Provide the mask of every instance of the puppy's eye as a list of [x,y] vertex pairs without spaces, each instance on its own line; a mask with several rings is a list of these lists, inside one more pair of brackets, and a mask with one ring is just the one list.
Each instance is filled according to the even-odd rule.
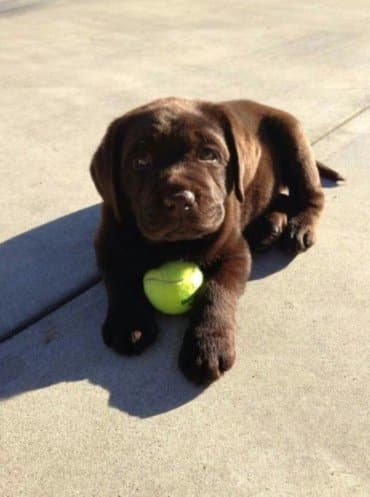
[[208,147],[204,147],[199,151],[198,156],[200,160],[205,161],[213,162],[218,160],[218,155],[212,148]]
[[152,158],[150,154],[146,154],[140,156],[134,157],[132,161],[132,165],[135,170],[142,171],[146,171],[152,168]]

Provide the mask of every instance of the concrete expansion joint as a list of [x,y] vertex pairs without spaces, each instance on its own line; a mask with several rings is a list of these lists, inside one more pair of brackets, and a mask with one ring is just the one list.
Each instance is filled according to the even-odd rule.
[[325,138],[332,134],[334,132],[338,130],[345,125],[367,111],[370,110],[370,103],[352,113],[337,124],[327,130],[327,131],[311,142],[311,145],[314,146]]

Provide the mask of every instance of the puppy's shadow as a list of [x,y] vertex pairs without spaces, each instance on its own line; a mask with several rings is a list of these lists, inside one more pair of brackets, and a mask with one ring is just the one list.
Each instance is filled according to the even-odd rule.
[[[57,388],[64,383],[70,383],[85,382],[100,387],[94,393],[94,398],[108,393],[108,406],[138,417],[147,418],[178,408],[202,394],[203,389],[193,385],[184,378],[177,365],[177,360],[188,318],[159,316],[160,332],[157,342],[140,356],[127,358],[119,356],[103,345],[99,328],[106,312],[106,295],[102,284],[98,283],[77,297],[73,289],[78,281],[73,279],[69,282],[74,300],[50,313],[26,308],[29,322],[36,322],[35,316],[39,316],[37,322],[1,344],[0,351],[0,398],[8,398],[31,391],[47,388]],[[23,309],[32,287],[33,302],[42,303],[47,288],[47,297],[54,295],[51,286],[56,284],[50,274],[57,274],[56,282],[65,272],[66,259],[71,259],[68,267],[89,279],[95,278],[95,269],[91,252],[91,242],[96,225],[97,206],[64,217],[19,236],[1,246],[0,251],[6,259],[0,269],[9,282],[9,302],[18,302],[18,308]],[[254,256],[252,279],[259,279],[283,269],[293,259],[276,250]],[[67,250],[69,246],[86,247],[82,254]],[[19,284],[15,285],[13,275],[18,273],[22,267]],[[87,267],[81,271],[85,253],[89,254]],[[91,392],[87,386],[80,386],[84,396]],[[55,257],[56,245],[60,245],[59,256]],[[19,265],[27,253],[27,264]],[[50,302],[49,311],[54,308]],[[44,250],[40,256],[40,246]],[[37,285],[31,285],[36,279]],[[36,293],[40,293],[38,301]],[[37,269],[43,267],[43,272]]]
[[340,187],[341,187],[346,184],[346,179],[342,180],[338,182],[334,181],[330,179],[325,178],[321,178],[321,184],[323,188],[328,189],[334,189]]
[[[192,400],[204,391],[203,387],[198,387],[187,381],[180,371],[177,365],[177,360],[183,337],[188,321],[187,317],[173,317],[158,315],[157,319],[160,331],[157,341],[153,346],[141,355],[136,357],[119,357],[110,350],[105,349],[103,365],[96,374],[91,374],[89,378],[90,382],[99,384],[109,391],[109,406],[124,411],[131,415],[142,418],[152,417],[178,408]],[[99,335],[99,348],[103,347]]]
[[295,256],[286,253],[282,251],[275,247],[271,247],[268,251],[259,253],[257,252],[252,253],[252,269],[251,274],[249,280],[256,280],[264,278],[270,275],[280,271],[286,267],[294,260]]
[[[5,399],[23,393],[46,388],[57,388],[66,383],[71,383],[71,392],[74,396],[72,383],[87,381],[91,384],[100,387],[92,393],[97,402],[106,402],[101,390],[108,393],[108,405],[136,417],[147,418],[178,408],[202,393],[202,389],[189,383],[178,370],[177,359],[187,318],[170,318],[163,316],[158,318],[161,330],[157,342],[140,356],[130,357],[122,357],[105,347],[100,336],[100,322],[104,312],[105,295],[102,285],[98,285],[82,298],[79,308],[62,309],[45,319],[36,326],[3,343],[0,352],[0,398]],[[91,395],[92,389],[81,384],[78,388],[84,397]]]
[[[140,356],[124,357],[118,355],[104,345],[101,337],[100,326],[106,310],[106,297],[103,285],[99,283],[69,304],[60,308],[29,328],[3,343],[0,349],[0,398],[8,398],[31,391],[47,388],[56,388],[68,382],[73,396],[74,384],[86,382],[99,388],[93,393],[94,398],[108,395],[108,405],[136,417],[143,418],[152,417],[181,407],[203,393],[204,389],[187,382],[178,367],[177,360],[185,330],[188,324],[187,316],[179,317],[157,315],[160,331],[157,342]],[[280,254],[258,256],[258,262],[254,265],[253,278],[260,278],[272,271],[276,271],[284,266],[279,258]],[[91,387],[75,386],[82,396],[91,395]]]

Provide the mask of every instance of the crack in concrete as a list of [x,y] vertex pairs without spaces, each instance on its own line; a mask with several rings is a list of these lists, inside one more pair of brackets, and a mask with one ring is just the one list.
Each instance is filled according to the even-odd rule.
[[320,136],[311,142],[312,147],[318,143],[351,121],[356,118],[363,113],[369,110],[370,110],[370,103],[364,107],[354,112],[347,117],[342,120],[324,133]]
[[22,332],[29,327],[33,325],[65,305],[69,303],[94,287],[102,281],[100,275],[92,278],[86,282],[81,284],[79,287],[72,291],[70,293],[47,306],[42,310],[36,313],[32,316],[26,319],[22,322],[16,327],[11,329],[4,335],[0,337],[0,344],[17,335]]

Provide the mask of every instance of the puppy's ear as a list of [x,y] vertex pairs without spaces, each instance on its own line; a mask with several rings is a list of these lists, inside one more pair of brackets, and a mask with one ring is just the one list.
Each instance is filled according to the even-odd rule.
[[260,150],[257,142],[252,135],[247,124],[239,114],[236,106],[233,101],[233,104],[225,103],[219,105],[222,115],[223,127],[226,141],[230,154],[229,167],[231,172],[232,182],[237,199],[242,203],[244,200],[246,187],[252,179],[256,171],[260,154]]
[[123,142],[123,118],[118,118],[110,124],[102,141],[95,153],[92,159],[90,167],[90,172],[95,185],[105,204],[109,206],[118,220],[121,220],[121,215],[118,196],[119,188],[119,181],[121,161],[121,157]]

